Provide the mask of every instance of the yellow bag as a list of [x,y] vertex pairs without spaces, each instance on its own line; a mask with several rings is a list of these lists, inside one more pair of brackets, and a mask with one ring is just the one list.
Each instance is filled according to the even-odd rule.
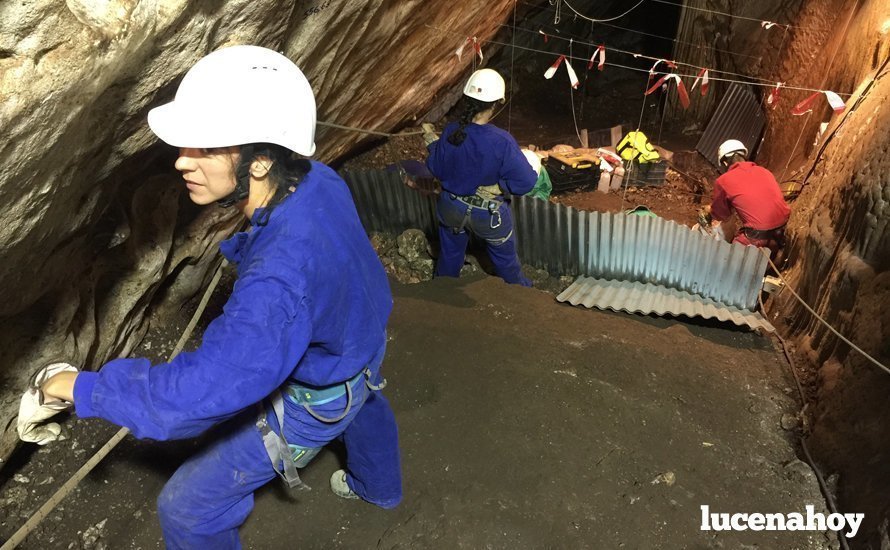
[[630,131],[619,143],[616,149],[622,158],[626,160],[635,160],[640,163],[654,162],[660,159],[660,156],[643,133],[638,131]]

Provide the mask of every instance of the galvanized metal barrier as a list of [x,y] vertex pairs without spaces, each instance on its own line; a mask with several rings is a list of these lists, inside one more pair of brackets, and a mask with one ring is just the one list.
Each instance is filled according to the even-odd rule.
[[586,212],[536,199],[519,197],[512,200],[521,261],[555,274],[652,283],[702,296],[724,304],[744,309],[754,309],[767,265],[766,257],[756,248],[716,241],[675,222],[659,218],[614,213]]
[[369,232],[383,232],[399,234],[405,230],[413,228],[423,230],[427,237],[431,238],[437,235],[437,221],[434,197],[425,195],[405,185],[400,174],[396,171],[371,170],[367,171],[346,171],[341,174],[351,191],[363,226]]
[[756,155],[766,121],[765,115],[756,97],[749,86],[737,83],[732,83],[727,91],[695,148],[716,167],[720,168],[717,150],[720,144],[729,139],[736,139],[742,141],[749,150],[749,158],[753,159]]
[[[754,310],[767,264],[766,258],[756,248],[716,241],[675,222],[657,218],[613,213],[587,212],[529,197],[514,197],[512,204],[519,255],[522,262],[546,270],[553,275],[581,276],[655,284],[696,295],[736,308]],[[430,238],[437,233],[434,199],[407,187],[395,171],[346,172],[344,176],[353,194],[365,230],[398,233],[410,228],[422,229]]]

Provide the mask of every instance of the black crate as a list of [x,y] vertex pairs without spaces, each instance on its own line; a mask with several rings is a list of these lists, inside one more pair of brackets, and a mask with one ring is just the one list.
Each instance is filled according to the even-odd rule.
[[659,186],[664,184],[667,164],[663,161],[641,163],[625,160],[624,162],[625,174],[624,178],[628,185],[641,186]]
[[554,193],[595,187],[598,181],[600,171],[598,166],[592,165],[588,168],[573,168],[555,159],[546,159],[544,164],[550,177]]

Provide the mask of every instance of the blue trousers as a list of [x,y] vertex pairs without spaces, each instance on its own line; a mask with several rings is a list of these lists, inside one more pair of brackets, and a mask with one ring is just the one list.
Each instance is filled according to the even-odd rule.
[[[276,477],[256,424],[257,411],[251,408],[216,429],[208,445],[184,463],[167,483],[158,498],[158,513],[167,549],[241,549],[238,529],[252,510],[254,503],[253,492]],[[347,449],[347,483],[364,500],[390,509],[401,501],[401,477],[397,433],[394,415],[380,392],[369,392],[362,382],[363,391],[354,396],[353,409],[347,417],[334,425],[327,424],[313,429],[313,418],[307,413],[295,422],[290,408],[285,414],[287,442],[305,446],[320,445],[341,436]],[[315,408],[317,412],[326,416],[335,416],[345,408],[345,397]],[[269,423],[277,430],[277,422],[271,414]],[[304,433],[303,437],[296,436],[295,431]]]
[[472,207],[454,198],[448,193],[443,191],[439,196],[437,207],[439,223],[440,253],[435,272],[436,276],[458,277],[463,265],[470,232],[486,241],[486,247],[497,274],[508,283],[531,287],[533,283],[523,275],[517,253],[512,216],[509,204],[503,202],[496,211],[491,212],[484,208]]

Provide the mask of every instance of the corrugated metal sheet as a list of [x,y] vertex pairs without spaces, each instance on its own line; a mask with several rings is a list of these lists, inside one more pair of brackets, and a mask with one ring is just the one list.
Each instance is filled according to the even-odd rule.
[[422,229],[429,239],[437,235],[437,220],[435,208],[435,199],[406,186],[398,172],[393,171],[376,170],[372,171],[346,171],[341,174],[351,191],[363,226],[368,232],[385,232],[399,234],[408,229]]
[[608,280],[581,277],[557,297],[558,301],[586,307],[633,313],[696,317],[700,317],[734,323],[738,326],[747,326],[753,329],[760,328],[769,332],[775,332],[775,328],[763,317],[758,313],[727,306],[697,295],[648,283]]
[[718,302],[742,309],[754,309],[767,264],[766,258],[757,248],[715,241],[686,227],[665,219],[613,213],[583,212],[561,205],[519,196],[513,200],[519,255],[523,262],[559,275],[585,276],[656,284],[700,295]]
[[719,167],[717,156],[717,150],[720,144],[728,139],[738,139],[746,145],[753,158],[759,145],[760,140],[765,124],[765,116],[755,96],[749,86],[733,83],[725,95],[696,147],[712,164]]
[[[655,284],[694,294],[740,309],[754,309],[768,261],[756,248],[715,241],[674,222],[662,219],[621,214],[579,211],[562,205],[527,197],[514,197],[512,204],[519,255],[522,262],[543,269],[554,275],[584,276]],[[398,233],[410,228],[422,229],[430,238],[437,235],[437,226],[434,199],[405,186],[396,171],[345,172],[344,177],[352,192],[365,230]]]

